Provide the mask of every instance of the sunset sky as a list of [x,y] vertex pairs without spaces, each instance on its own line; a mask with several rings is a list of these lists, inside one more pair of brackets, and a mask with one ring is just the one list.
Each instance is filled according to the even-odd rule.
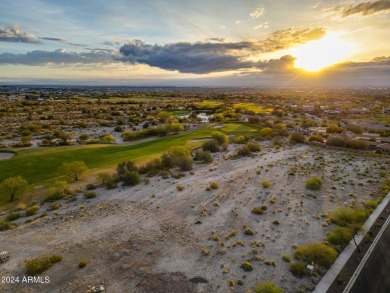
[[0,0],[0,84],[28,83],[33,84],[137,85],[256,86],[323,86],[327,87],[390,86],[390,0],[370,1],[335,1],[283,0],[279,1],[231,0],[196,1],[180,0],[110,0],[69,0],[65,1],[21,0]]

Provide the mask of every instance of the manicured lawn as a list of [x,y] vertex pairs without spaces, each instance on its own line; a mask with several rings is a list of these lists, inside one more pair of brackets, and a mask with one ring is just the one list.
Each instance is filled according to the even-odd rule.
[[243,108],[247,110],[252,111],[257,114],[262,113],[271,113],[273,109],[271,108],[265,108],[259,105],[252,103],[239,103],[234,105],[234,108]]
[[62,175],[58,172],[58,168],[63,162],[80,161],[84,161],[89,169],[100,169],[112,167],[124,160],[145,161],[157,156],[173,146],[178,146],[187,144],[193,146],[199,145],[201,143],[187,142],[192,139],[208,137],[215,131],[221,131],[228,134],[233,133],[241,134],[248,133],[253,133],[257,131],[258,127],[250,124],[228,123],[223,128],[219,129],[213,128],[214,124],[205,125],[198,128],[194,131],[149,140],[140,142],[134,142],[116,145],[92,145],[44,148],[36,148],[20,149],[16,150],[16,154],[12,159],[0,161],[0,182],[6,178],[19,175],[24,177],[31,184],[35,184],[52,181]]

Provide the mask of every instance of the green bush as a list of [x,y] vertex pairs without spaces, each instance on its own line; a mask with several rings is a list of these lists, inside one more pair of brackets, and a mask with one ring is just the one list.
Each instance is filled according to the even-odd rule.
[[124,184],[124,185],[133,186],[137,185],[139,184],[141,179],[138,171],[126,171],[124,175],[122,177]]
[[212,162],[213,160],[213,158],[210,152],[208,151],[201,150],[197,150],[195,153],[194,159],[195,161],[199,161],[207,164]]
[[283,290],[275,285],[271,282],[267,281],[263,281],[254,287],[254,293],[283,293]]
[[123,161],[118,164],[116,169],[117,171],[117,175],[119,180],[124,180],[126,176],[127,176],[129,172],[138,172],[139,170],[134,161]]
[[93,184],[87,184],[86,189],[89,190],[95,190],[96,188],[97,187]]
[[21,215],[20,213],[11,213],[6,217],[6,221],[13,221],[18,219],[22,216]]
[[86,267],[86,266],[88,262],[85,260],[81,260],[78,265],[79,268],[83,268]]
[[296,133],[292,133],[289,138],[290,143],[294,144],[303,143],[304,143],[304,134],[300,132],[294,132]]
[[337,226],[344,227],[354,224],[363,224],[369,215],[369,211],[362,209],[355,209],[347,207],[339,207],[330,214],[329,217],[332,223],[336,224]]
[[252,209],[252,213],[255,214],[259,215],[263,214],[263,209],[262,211],[261,207],[255,207]]
[[318,243],[314,242],[304,246],[298,247],[295,251],[295,257],[300,260],[307,262],[314,262],[314,264],[317,264],[326,268],[329,268],[334,261],[337,257],[337,252],[334,248],[327,245],[323,243]]
[[208,151],[214,153],[220,151],[220,149],[219,145],[217,141],[213,139],[205,141],[202,145],[202,149],[205,151]]
[[247,227],[244,231],[244,234],[250,236],[254,235],[254,231],[252,229],[248,228]]
[[178,191],[182,191],[186,188],[182,185],[177,185],[176,188]]
[[234,143],[237,144],[245,144],[246,142],[246,138],[243,136],[235,136],[233,140]]
[[244,145],[246,146],[243,146],[237,150],[237,155],[243,157],[247,156],[251,156],[252,154],[252,153],[248,146]]
[[54,264],[62,260],[62,256],[56,255],[50,255],[52,256],[47,256],[45,257],[32,259],[25,262],[25,267],[27,275],[32,276],[40,274],[52,267],[53,265]]
[[25,215],[27,216],[31,216],[36,214],[40,208],[41,207],[34,205],[36,206],[33,206],[25,210]]
[[268,188],[273,184],[269,181],[265,180],[263,182],[262,180],[262,185],[264,188]]
[[88,192],[84,192],[83,196],[88,199],[94,198],[96,197],[96,193],[92,191],[86,191]]
[[229,142],[229,137],[226,135],[222,133],[218,132],[213,132],[211,135],[212,139],[213,139],[218,142],[219,145],[221,145]]
[[116,176],[114,175],[110,175],[109,173],[103,172],[101,173],[99,173],[98,176],[99,181],[108,189],[112,189],[117,187],[117,183]]
[[301,262],[293,262],[295,263],[291,263],[290,266],[289,270],[294,276],[298,277],[302,277],[306,275],[306,269],[305,265]]
[[3,221],[2,217],[1,219],[0,217],[0,231],[5,231],[13,228],[16,227],[16,224],[12,223],[8,221]]
[[211,182],[210,184],[210,188],[213,189],[218,189],[219,187],[218,183],[214,182]]
[[307,179],[305,186],[307,189],[314,190],[319,190],[322,186],[323,183],[321,179],[315,176],[316,177],[314,177]]
[[335,229],[329,232],[328,233],[325,240],[334,245],[347,246],[351,239],[352,239],[353,235],[352,231],[348,228],[344,227],[336,227]]
[[254,269],[252,264],[248,262],[244,262],[239,266],[245,270],[243,271],[252,271]]
[[290,262],[291,261],[290,257],[291,256],[287,254],[283,254],[282,256],[281,254],[281,258],[286,262]]
[[248,149],[252,152],[259,152],[261,149],[260,144],[253,142],[248,142],[246,145]]

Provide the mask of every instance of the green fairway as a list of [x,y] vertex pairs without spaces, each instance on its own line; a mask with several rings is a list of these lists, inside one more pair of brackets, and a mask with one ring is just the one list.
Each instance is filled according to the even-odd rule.
[[273,109],[271,108],[265,108],[259,105],[252,103],[238,103],[234,105],[234,108],[242,108],[253,112],[257,114],[262,113],[271,113]]
[[173,146],[178,146],[188,144],[191,139],[208,137],[214,131],[221,131],[228,134],[232,133],[243,134],[256,132],[258,127],[250,124],[228,123],[222,128],[218,129],[213,128],[214,124],[210,125],[204,125],[192,131],[174,135],[152,139],[145,141],[128,143],[116,145],[91,145],[45,148],[33,148],[16,150],[16,154],[12,159],[0,161],[0,182],[6,178],[19,175],[24,177],[31,184],[38,184],[59,177],[58,167],[64,162],[79,161],[84,161],[89,169],[95,169],[112,167],[124,160],[133,160],[140,161],[155,157]]

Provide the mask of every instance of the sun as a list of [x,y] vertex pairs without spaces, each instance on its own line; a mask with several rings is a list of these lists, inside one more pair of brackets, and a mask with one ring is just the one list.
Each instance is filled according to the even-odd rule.
[[290,51],[292,56],[296,57],[295,64],[295,68],[298,68],[314,72],[337,63],[341,61],[345,61],[347,57],[351,56],[354,52],[354,47],[352,43],[342,38],[340,34],[329,34],[323,38],[319,40],[309,42],[304,45],[295,48]]

